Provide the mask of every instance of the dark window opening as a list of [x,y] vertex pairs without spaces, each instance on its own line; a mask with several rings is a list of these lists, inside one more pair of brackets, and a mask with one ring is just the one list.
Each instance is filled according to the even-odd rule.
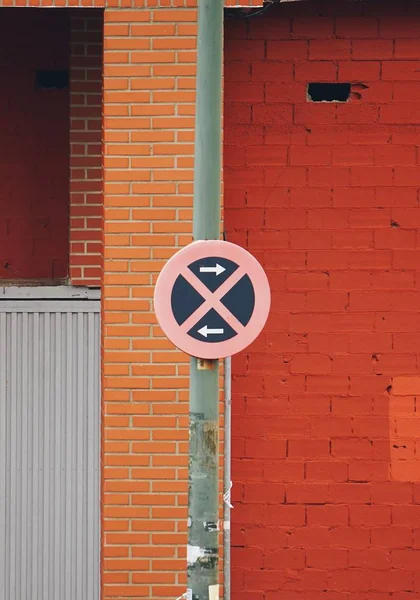
[[307,91],[308,95],[308,100],[314,102],[345,102],[349,99],[351,91],[351,83],[309,83]]
[[36,70],[36,85],[38,89],[64,89],[68,88],[69,82],[69,75],[67,70]]
[[[68,74],[70,52],[69,39],[70,18],[68,12],[31,9],[19,11],[11,8],[1,10],[0,27],[0,84],[2,92],[0,100],[0,238],[0,285],[11,282],[39,284],[66,283],[69,269],[69,222],[70,104]],[[16,31],[25,42],[16,45]]]

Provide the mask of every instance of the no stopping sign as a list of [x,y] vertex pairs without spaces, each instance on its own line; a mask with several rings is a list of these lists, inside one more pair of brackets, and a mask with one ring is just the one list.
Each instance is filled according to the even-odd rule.
[[154,296],[154,305],[158,322],[169,339],[180,349],[193,356],[208,359],[224,358],[239,352],[250,344],[258,335],[264,326],[268,316],[270,307],[270,288],[265,272],[257,260],[246,250],[232,243],[221,241],[197,241],[182,249],[172,257],[161,271],[156,284]]

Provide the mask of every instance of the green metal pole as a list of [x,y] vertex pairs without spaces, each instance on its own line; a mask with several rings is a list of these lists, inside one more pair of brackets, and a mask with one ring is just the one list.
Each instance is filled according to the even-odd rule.
[[[188,540],[187,558],[188,564],[188,600],[219,600],[219,530],[219,374],[218,361],[202,361],[192,357],[190,367],[190,430],[189,475]],[[198,0],[197,84],[195,144],[194,199],[193,233],[195,240],[219,239],[220,230],[221,178],[222,73],[223,31],[223,0]]]
[[193,234],[195,240],[219,239],[220,233],[221,175],[221,138],[222,116],[222,63],[223,41],[223,0],[199,0],[198,5],[197,79],[195,145],[194,198]]

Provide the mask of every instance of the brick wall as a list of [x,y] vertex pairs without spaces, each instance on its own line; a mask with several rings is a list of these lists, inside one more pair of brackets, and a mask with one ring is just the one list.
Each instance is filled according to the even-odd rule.
[[[419,198],[420,176],[418,149],[420,129],[419,44],[420,10],[415,2],[405,9],[393,2],[330,4],[313,2],[279,8],[272,16],[250,22],[227,22],[225,101],[225,214],[228,239],[248,247],[266,267],[273,291],[272,312],[265,331],[249,350],[233,360],[234,457],[233,600],[406,600],[419,597],[420,589],[417,560],[420,505],[419,419],[416,411],[419,386]],[[352,81],[352,97],[346,104],[313,104],[306,101],[306,84],[310,81]]]
[[100,286],[102,271],[103,190],[102,171],[102,64],[103,42],[103,10],[72,10],[70,20],[70,224],[70,278],[73,285]]
[[157,326],[152,304],[153,286],[158,272],[177,248],[191,241],[193,157],[196,11],[188,8],[172,9],[105,11],[104,100],[105,171],[104,226],[105,256],[103,298],[103,419],[104,431],[103,462],[103,598],[176,598],[184,592],[186,567],[188,364],[186,356],[176,351]]

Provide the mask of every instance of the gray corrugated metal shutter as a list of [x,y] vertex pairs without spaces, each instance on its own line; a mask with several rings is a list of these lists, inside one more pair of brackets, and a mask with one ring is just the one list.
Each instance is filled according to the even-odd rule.
[[100,304],[98,300],[13,300],[1,299],[0,304],[0,598],[7,600],[98,600],[99,594],[100,502],[99,481],[100,429]]

